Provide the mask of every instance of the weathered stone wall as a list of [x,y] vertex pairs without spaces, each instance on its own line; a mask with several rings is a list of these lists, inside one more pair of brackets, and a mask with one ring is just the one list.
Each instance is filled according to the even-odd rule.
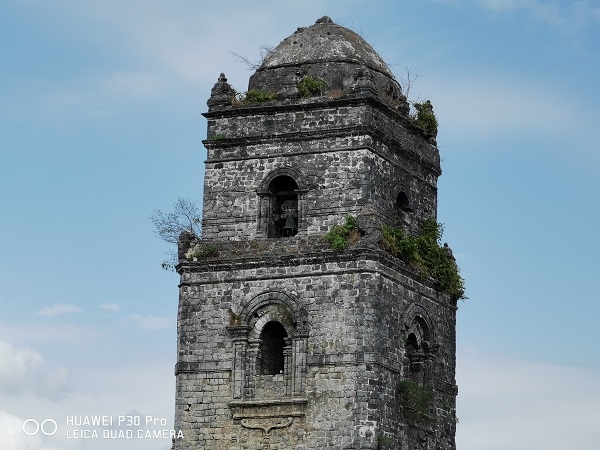
[[299,108],[285,109],[262,107],[229,108],[224,111],[209,113],[209,117],[204,197],[203,234],[205,239],[244,240],[260,237],[261,210],[259,192],[269,174],[278,169],[291,168],[301,189],[300,234],[324,233],[348,214],[356,215],[367,203],[387,222],[394,225],[396,213],[395,201],[399,192],[404,191],[410,200],[412,232],[416,231],[421,219],[436,216],[437,197],[436,184],[439,173],[439,159],[435,146],[401,126],[394,114],[381,104],[358,103],[354,105],[346,103],[321,101],[310,105],[308,109]]
[[[296,257],[281,265],[277,257],[272,259],[247,257],[237,263],[223,259],[186,265],[182,272],[179,318],[177,421],[186,436],[175,448],[186,449],[231,449],[258,448],[266,442],[274,449],[359,448],[369,442],[376,442],[379,436],[392,436],[399,443],[404,431],[398,400],[397,386],[403,374],[403,316],[411,304],[425,304],[435,325],[436,343],[440,345],[439,354],[452,353],[452,348],[446,349],[446,335],[450,332],[439,324],[451,325],[442,317],[452,305],[447,297],[414,281],[401,263],[378,251],[358,249],[341,254],[322,252]],[[245,382],[253,385],[254,395],[233,400],[231,375],[235,369],[235,339],[230,330],[252,324],[252,319],[243,317],[244,311],[258,298],[281,293],[293,298],[299,309],[306,310],[306,327],[307,343],[304,353],[306,361],[305,387],[295,395],[284,395],[287,373],[273,376],[245,374]],[[433,371],[453,386],[454,358],[434,361],[440,369]],[[259,428],[284,424],[292,417],[290,425],[264,432]],[[438,448],[451,448],[438,441]],[[299,370],[297,365],[288,370]]]
[[[182,239],[177,270],[181,276],[178,322],[176,426],[186,437],[173,443],[176,450],[314,450],[326,448],[338,450],[396,449],[455,450],[455,302],[435,289],[435,285],[380,248],[382,225],[398,225],[415,234],[422,219],[437,217],[437,177],[442,173],[435,138],[409,118],[406,100],[385,63],[362,38],[324,17],[311,27],[299,30],[270,53],[250,81],[250,87],[277,95],[263,103],[240,101],[222,73],[212,90],[209,105],[203,216],[201,242],[187,246],[192,239]],[[359,227],[348,250],[333,252],[321,237],[342,221],[346,215],[358,216]],[[300,98],[299,84],[307,74],[324,82],[323,89],[309,98]]]

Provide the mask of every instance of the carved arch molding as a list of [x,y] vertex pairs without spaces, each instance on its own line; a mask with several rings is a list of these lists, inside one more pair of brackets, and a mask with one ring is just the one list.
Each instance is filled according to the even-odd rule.
[[256,397],[255,383],[260,374],[258,364],[260,356],[261,332],[266,323],[275,321],[283,325],[287,334],[286,343],[284,350],[284,369],[281,377],[284,384],[284,395],[282,400],[302,397],[305,391],[306,383],[306,360],[308,333],[308,318],[307,311],[291,296],[281,291],[269,291],[256,296],[245,304],[239,314],[239,325],[226,328],[233,343],[232,388],[233,402],[251,402],[255,404],[262,399]]
[[404,370],[404,376],[420,384],[431,384],[431,366],[436,354],[438,346],[436,342],[435,332],[431,318],[426,309],[419,304],[413,303],[407,308],[402,320],[405,343],[405,357],[403,362]]

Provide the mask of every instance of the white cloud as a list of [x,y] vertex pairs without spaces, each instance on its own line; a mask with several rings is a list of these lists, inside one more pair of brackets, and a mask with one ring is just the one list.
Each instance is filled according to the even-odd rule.
[[570,4],[568,8],[562,9],[558,3],[543,4],[540,2],[536,2],[531,11],[533,16],[537,19],[561,31],[568,33],[574,33],[582,31],[595,21],[600,20],[600,8],[590,6],[587,2],[577,1]]
[[[163,81],[156,78],[157,72],[177,81],[196,85],[202,82],[214,83],[222,69],[216,66],[214,73],[206,70],[208,60],[211,66],[223,58],[236,65],[235,59],[228,51],[229,43],[237,41],[244,51],[251,47],[257,50],[261,43],[271,42],[271,38],[263,42],[265,36],[280,38],[285,35],[278,35],[275,29],[283,23],[275,18],[281,13],[273,9],[266,1],[262,5],[241,3],[222,15],[222,5],[215,3],[199,4],[194,6],[174,7],[153,0],[135,1],[125,2],[108,1],[92,3],[63,1],[54,2],[53,8],[63,8],[66,21],[89,25],[86,30],[76,30],[88,39],[101,41],[103,46],[112,47],[113,51],[124,56],[128,60],[128,64],[137,66],[141,71],[131,73],[126,70],[120,78],[119,72],[109,77],[119,84],[131,86],[130,80],[137,82],[139,77],[146,88],[150,85],[150,92]],[[254,37],[250,42],[247,38],[250,34]],[[250,14],[253,20],[247,20]]]
[[[163,2],[149,0],[121,2],[108,0],[103,2],[77,2],[58,0],[49,7],[37,5],[31,14],[55,15],[60,11],[60,23],[66,36],[74,36],[115,55],[111,67],[104,66],[101,72],[74,73],[72,77],[60,82],[44,78],[45,74],[32,73],[27,83],[29,88],[14,95],[15,99],[1,109],[6,115],[27,114],[36,111],[55,120],[77,116],[103,118],[145,101],[159,100],[162,105],[179,95],[188,96],[191,89],[207,93],[217,80],[220,72],[225,72],[233,86],[241,92],[246,89],[249,74],[230,52],[231,50],[253,59],[259,52],[260,44],[274,45],[291,33],[298,24],[308,25],[316,19],[315,13],[306,8],[303,14],[310,19],[298,18],[299,22],[290,23],[281,20],[281,5],[272,1],[259,4],[239,3],[224,14],[222,4],[212,2],[173,7]],[[309,0],[316,8],[319,2]]]
[[52,344],[56,348],[66,345],[72,348],[75,343],[82,343],[101,340],[104,334],[96,328],[79,324],[50,321],[46,321],[32,325],[5,321],[0,323],[0,328],[4,337],[10,336],[12,342],[21,345],[44,345]]
[[49,368],[44,363],[44,359],[40,353],[27,348],[16,348],[6,341],[0,340],[0,393],[16,396],[26,392],[31,392],[41,398],[57,399],[62,397],[67,389],[69,372],[66,368]]
[[42,356],[38,353],[32,350],[26,348],[22,349],[17,349],[7,342],[0,340],[0,391],[10,391],[14,392],[19,391],[28,381],[33,375],[36,370],[43,362]]
[[567,448],[581,450],[596,450],[600,437],[600,409],[600,387],[597,382],[600,377],[599,371],[579,368],[510,360],[474,354],[458,359],[458,380],[459,386],[457,448],[464,450],[529,450],[533,449],[560,450]]
[[456,134],[465,138],[474,137],[489,137],[495,134],[501,134],[525,132],[529,134],[557,135],[569,131],[594,130],[594,114],[555,87],[544,86],[513,78],[482,74],[476,77],[470,76],[458,77],[446,76],[442,79],[429,78],[425,87],[429,98],[434,99],[433,104],[437,116],[443,118],[440,124],[440,136],[447,134]]
[[474,0],[474,2],[479,4],[487,8],[495,10],[510,10],[525,7],[534,3],[535,3],[535,0]]
[[60,315],[72,313],[81,312],[82,310],[81,308],[75,305],[63,304],[55,304],[52,306],[42,307],[36,314],[48,317],[55,317]]
[[102,304],[100,307],[101,309],[109,311],[120,311],[121,309],[119,305],[114,303],[108,303],[106,304]]
[[39,373],[36,379],[35,387],[36,389],[36,394],[40,397],[50,398],[55,400],[63,397],[69,389],[68,386],[70,373],[68,369],[63,367],[61,367],[53,370]]
[[486,8],[496,11],[501,11],[524,10],[535,20],[543,23],[562,32],[569,33],[574,33],[582,31],[590,25],[593,21],[600,20],[600,8],[596,5],[592,7],[588,1],[582,1],[566,2],[566,5],[556,1],[526,0],[474,0],[474,2]]
[[172,322],[171,318],[160,317],[151,315],[147,315],[131,314],[125,320],[125,324],[132,324],[141,329],[147,331],[155,331],[170,328],[172,327]]
[[[112,416],[115,422],[110,429],[115,430],[124,428],[116,422],[119,415],[139,415],[143,424],[146,415],[167,421],[166,427],[140,427],[150,429],[165,428],[169,429],[173,427],[174,407],[175,402],[173,396],[175,381],[171,362],[160,360],[133,367],[121,366],[117,368],[106,367],[81,369],[72,392],[66,397],[57,402],[46,399],[39,399],[30,394],[24,394],[18,397],[3,397],[0,392],[0,403],[5,414],[0,413],[0,435],[5,436],[5,441],[0,440],[0,450],[106,450],[117,445],[120,441],[100,439],[66,439],[66,416],[104,415]],[[39,422],[48,418],[56,420],[59,432],[53,436],[38,439],[28,440],[29,447],[22,447],[23,436],[22,429],[25,418],[33,418]],[[126,449],[131,450],[140,450],[150,448],[158,450],[169,450],[171,443],[169,439],[138,439],[134,438],[127,441]]]
[[115,110],[115,104],[121,110],[127,106],[158,99],[164,100],[170,81],[166,76],[151,71],[145,72],[141,69],[129,70],[121,69],[115,71],[84,79],[68,80],[62,83],[50,83],[43,81],[38,81],[36,86],[32,90],[34,96],[30,98],[31,103],[22,104],[20,109],[27,108],[38,110],[46,115],[60,117],[64,116],[81,115],[88,117],[100,118],[109,117]]
[[53,450],[57,447],[48,447],[43,445],[41,441],[40,436],[36,435],[32,436],[27,436],[23,431],[23,424],[25,419],[10,414],[4,411],[0,411],[0,448],[4,450]]

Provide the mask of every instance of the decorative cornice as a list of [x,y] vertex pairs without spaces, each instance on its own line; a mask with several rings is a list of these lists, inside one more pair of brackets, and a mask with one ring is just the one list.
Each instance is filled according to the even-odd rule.
[[[448,305],[456,305],[448,295],[436,289],[433,280],[420,280],[419,275],[412,270],[401,260],[382,250],[370,247],[356,247],[342,252],[316,250],[296,255],[292,254],[282,255],[253,254],[245,257],[237,253],[230,257],[222,257],[195,262],[185,261],[178,264],[176,269],[182,278],[179,287],[223,282],[222,279],[196,281],[183,279],[186,273],[203,273],[226,272],[237,274],[244,270],[271,267],[280,267],[319,266],[316,270],[305,271],[301,276],[306,276],[348,273],[376,273],[385,278],[397,281],[397,272],[421,285],[422,289],[416,289],[422,294],[431,298],[436,295],[446,298]],[[263,280],[288,278],[290,274],[277,274],[272,271],[261,275],[254,274],[250,277],[237,275],[227,281]],[[320,266],[327,263],[357,263],[351,267],[343,267],[324,270]],[[366,262],[373,262],[381,264],[385,268],[369,266]]]

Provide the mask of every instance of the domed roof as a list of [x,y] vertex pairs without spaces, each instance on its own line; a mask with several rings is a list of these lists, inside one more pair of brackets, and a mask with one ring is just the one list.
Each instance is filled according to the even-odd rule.
[[[290,102],[313,102],[319,99],[339,99],[343,97],[368,96],[375,98],[404,115],[408,115],[409,107],[401,87],[383,60],[367,42],[351,30],[333,23],[330,18],[325,16],[308,28],[300,28],[267,54],[261,65],[250,78],[247,91],[261,91],[276,95],[279,101]],[[311,80],[318,85],[315,91],[306,91],[304,83]]]
[[325,16],[308,28],[298,28],[296,32],[283,41],[269,53],[257,71],[261,71],[289,66],[330,62],[338,62],[353,63],[366,66],[393,79],[393,75],[385,63],[377,53],[364,39],[354,32],[333,22],[329,17]]

